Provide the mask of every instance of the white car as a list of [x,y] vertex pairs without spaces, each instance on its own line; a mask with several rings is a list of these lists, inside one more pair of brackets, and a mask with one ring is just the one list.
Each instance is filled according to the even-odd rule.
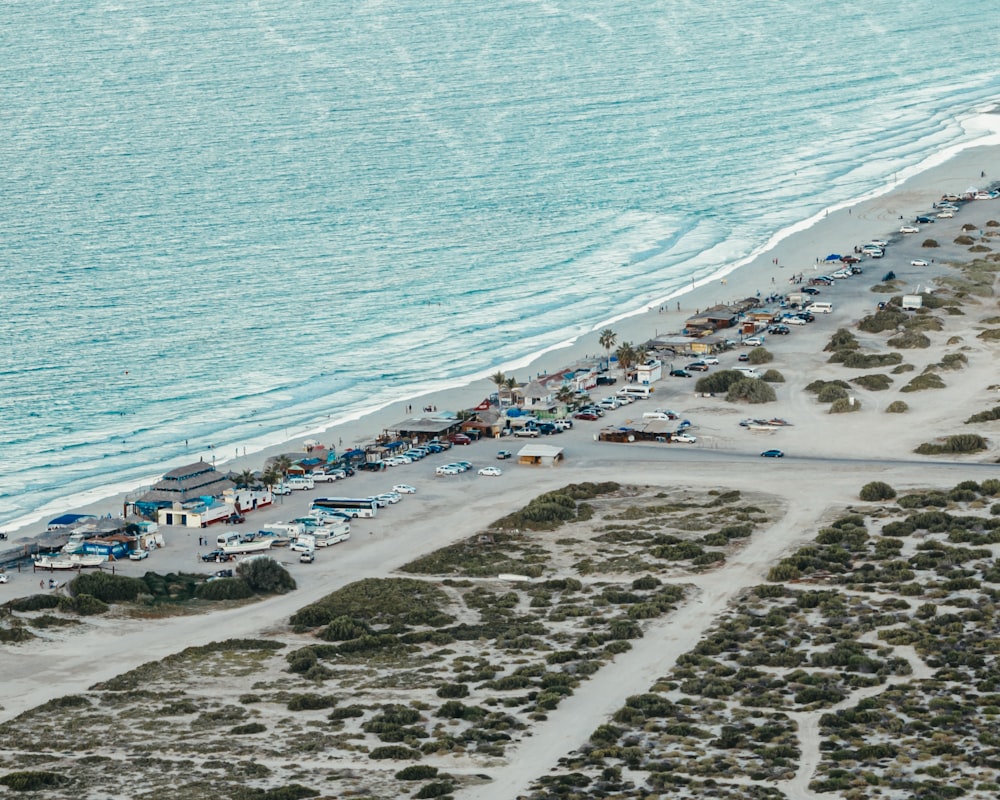
[[888,246],[888,242],[884,240],[871,239],[869,243],[881,249],[883,249]]
[[704,357],[699,360],[708,365],[717,365],[720,363],[717,357],[711,356],[707,356],[709,357]]
[[459,474],[465,470],[455,465],[443,465],[436,468],[435,474],[440,475],[454,475]]
[[675,442],[688,443],[696,443],[697,439],[693,436],[685,433],[681,433],[677,434],[673,434],[671,437],[671,441]]
[[478,475],[483,476],[500,476],[504,473],[501,468],[490,466],[489,467],[485,467],[478,470]]
[[404,484],[397,484],[392,487],[393,491],[400,494],[412,494],[416,492],[416,489],[412,486]]
[[915,233],[919,233],[920,229],[916,226],[909,225],[905,225],[900,227],[900,233],[908,234]]
[[7,573],[3,572],[4,573],[0,573],[0,584],[4,584],[9,582],[9,576]]
[[928,266],[929,262],[925,260],[919,259],[914,259],[909,263],[913,266]]
[[272,493],[276,495],[290,495],[293,491],[291,487],[284,483],[280,483],[272,487]]
[[762,346],[764,344],[764,340],[760,337],[750,337],[742,341],[743,346],[752,347]]
[[377,502],[384,500],[390,504],[395,504],[401,501],[401,494],[394,492],[387,492],[377,495],[375,498]]
[[314,472],[309,474],[309,477],[315,482],[332,482],[337,480],[339,476],[336,474],[328,474],[324,472]]
[[805,319],[797,316],[791,315],[793,316],[782,317],[781,322],[787,325],[804,325],[808,324]]
[[938,213],[936,217],[940,219],[949,219],[954,217],[954,213],[950,210],[946,210]]
[[148,558],[149,554],[148,551],[139,549],[132,551],[129,555],[130,560],[139,561]]

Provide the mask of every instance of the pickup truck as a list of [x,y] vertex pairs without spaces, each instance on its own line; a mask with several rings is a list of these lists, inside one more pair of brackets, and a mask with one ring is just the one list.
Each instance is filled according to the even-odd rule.
[[538,429],[524,427],[522,428],[515,429],[513,435],[517,437],[537,438],[540,435]]
[[512,458],[513,455],[511,451],[503,449],[505,450],[498,450],[496,458],[499,460],[504,460]]

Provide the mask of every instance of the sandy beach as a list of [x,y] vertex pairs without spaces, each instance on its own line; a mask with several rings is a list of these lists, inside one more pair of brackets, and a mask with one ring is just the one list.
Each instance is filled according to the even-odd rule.
[[[287,620],[297,610],[354,581],[398,575],[399,568],[422,555],[477,534],[487,524],[523,506],[537,495],[572,483],[614,481],[622,485],[688,491],[703,501],[711,492],[740,491],[766,509],[751,537],[728,551],[723,565],[663,575],[663,582],[683,588],[684,596],[670,612],[644,623],[643,636],[593,674],[553,710],[541,715],[500,754],[482,758],[471,752],[423,759],[463,779],[454,796],[491,800],[526,796],[533,782],[552,771],[632,696],[649,691],[779,560],[814,538],[820,527],[858,503],[859,487],[870,481],[886,481],[898,490],[953,486],[994,476],[1000,452],[996,421],[975,428],[988,439],[988,449],[969,456],[920,456],[913,449],[938,437],[966,432],[963,420],[997,404],[996,342],[976,337],[998,313],[994,296],[964,297],[961,314],[945,315],[928,348],[902,350],[909,373],[891,374],[892,388],[883,392],[852,384],[858,412],[834,415],[805,388],[816,380],[848,380],[866,371],[831,362],[824,348],[839,328],[854,330],[865,353],[885,349],[884,337],[857,332],[856,324],[891,294],[870,291],[890,269],[899,278],[897,293],[933,291],[955,272],[948,262],[972,259],[967,246],[953,243],[968,223],[977,241],[988,241],[986,222],[1000,219],[1000,199],[968,202],[950,219],[939,219],[916,234],[899,234],[901,224],[929,211],[942,195],[993,183],[1000,148],[973,148],[897,186],[889,193],[832,213],[732,274],[673,299],[650,298],[650,309],[613,324],[619,341],[636,343],[679,330],[690,313],[718,303],[789,290],[792,274],[819,274],[822,259],[881,236],[890,242],[884,259],[863,261],[863,274],[820,290],[835,310],[785,336],[767,336],[766,345],[785,381],[775,385],[777,401],[758,408],[794,424],[777,431],[750,431],[737,424],[756,409],[694,394],[694,380],[665,377],[655,388],[654,399],[613,411],[600,423],[581,422],[557,439],[566,452],[565,464],[545,471],[506,463],[503,477],[435,476],[434,467],[447,457],[468,459],[478,467],[494,463],[495,442],[483,442],[381,474],[362,473],[351,479],[351,494],[372,494],[403,481],[418,490],[374,519],[354,522],[351,541],[321,553],[315,565],[300,565],[287,550],[277,554],[299,584],[296,592],[217,612],[147,621],[120,615],[88,619],[83,630],[57,629],[22,645],[3,645],[5,691],[0,716],[5,724],[55,698],[88,693],[94,685],[152,661],[223,638],[274,637],[304,645],[309,638],[290,629]],[[391,797],[393,764],[375,764],[330,744],[335,755],[304,751],[294,768],[273,752],[259,757],[283,781],[310,784],[313,770],[324,773],[323,796],[345,796],[347,786]],[[695,423],[696,445],[616,445],[594,441],[601,425],[624,424],[652,407],[669,407]],[[362,444],[407,416],[404,402],[344,426],[307,432],[282,446],[224,463],[235,471],[260,468],[267,457],[295,450],[306,435],[343,446]],[[199,531],[167,528],[166,547],[144,562],[119,564],[119,573],[208,571],[199,559]],[[602,351],[595,332],[512,373],[522,382]],[[453,409],[473,407],[495,388],[485,379],[457,390],[412,399],[411,405]],[[899,393],[908,380],[940,362],[947,352],[965,356],[961,369],[947,371],[942,390]],[[301,515],[319,490],[294,494],[252,516],[251,528]],[[37,593],[39,577],[27,572],[0,587],[0,601]],[[787,797],[813,797],[809,773],[794,769],[780,780]],[[208,684],[205,690],[236,706],[249,687],[238,681]],[[819,763],[818,732],[801,741],[802,764]],[[122,497],[113,497],[74,511],[118,514]],[[11,534],[12,544],[30,540],[44,529],[42,522]],[[117,759],[128,747],[119,741],[98,754]],[[208,737],[189,757],[199,759],[219,741]],[[905,397],[907,413],[886,414],[888,404]],[[780,447],[786,458],[760,459],[761,450]],[[286,680],[277,665],[261,685]],[[387,687],[386,703],[412,696]],[[476,644],[449,645],[473,658]],[[735,365],[738,352],[729,352],[718,369]],[[499,594],[515,582],[493,581],[489,585]],[[815,720],[804,715],[798,729],[808,731]],[[942,247],[921,247],[931,235]],[[431,691],[421,702],[441,704]],[[345,683],[340,692],[362,691]],[[249,758],[240,748],[232,758]],[[602,573],[593,580],[616,580]]]

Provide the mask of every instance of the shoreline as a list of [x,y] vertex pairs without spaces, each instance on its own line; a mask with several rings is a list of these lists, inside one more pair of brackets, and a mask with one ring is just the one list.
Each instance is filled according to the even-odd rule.
[[[971,185],[986,186],[996,179],[989,172],[982,178],[986,166],[997,163],[1000,152],[1000,134],[992,132],[973,143],[964,143],[932,155],[913,167],[913,174],[795,223],[774,234],[761,248],[701,279],[632,310],[610,316],[579,335],[505,363],[375,407],[361,409],[323,424],[308,425],[286,436],[279,432],[265,435],[262,441],[192,450],[190,458],[170,460],[144,481],[105,485],[42,506],[3,525],[11,543],[27,541],[45,531],[45,519],[67,512],[119,514],[124,498],[172,468],[201,459],[230,470],[259,469],[270,456],[298,450],[297,443],[304,438],[335,437],[337,443],[362,444],[407,416],[405,408],[425,401],[439,408],[464,408],[474,405],[495,389],[487,377],[498,370],[524,381],[604,351],[597,341],[600,329],[614,326],[619,342],[641,343],[662,333],[679,331],[692,310],[771,291],[786,292],[789,275],[814,267],[799,254],[808,246],[820,260],[826,253],[875,236],[887,236],[898,227],[898,216],[908,218],[929,208],[945,191],[962,192]],[[919,192],[922,205],[912,195]],[[233,450],[234,456],[220,456]]]

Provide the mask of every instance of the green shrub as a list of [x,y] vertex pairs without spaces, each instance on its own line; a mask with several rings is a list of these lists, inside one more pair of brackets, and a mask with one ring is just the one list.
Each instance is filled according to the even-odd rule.
[[440,686],[436,693],[438,697],[445,699],[457,699],[469,696],[469,689],[467,684],[461,683],[450,683]]
[[845,390],[850,388],[849,384],[840,379],[832,381],[816,380],[812,382],[805,387],[805,390],[818,395],[822,391],[829,386],[839,387]]
[[725,399],[730,402],[747,402],[751,404],[759,404],[776,401],[777,397],[773,388],[767,383],[761,380],[748,378],[744,378],[730,386]]
[[695,391],[701,393],[722,394],[728,392],[731,386],[745,379],[743,373],[731,369],[729,370],[723,370],[705,375],[697,380],[695,387]]
[[908,330],[894,336],[886,341],[889,346],[901,349],[921,349],[929,347],[931,343],[930,339],[922,333]]
[[380,760],[390,759],[393,760],[418,760],[422,758],[421,751],[412,749],[408,747],[400,745],[388,745],[375,748],[369,753],[369,759]]
[[29,612],[56,608],[59,604],[60,600],[60,596],[52,594],[36,594],[25,597],[12,599],[3,605],[9,609],[16,612]]
[[908,383],[899,390],[902,392],[912,392],[930,389],[940,389],[945,388],[946,384],[936,373],[924,373],[915,377]]
[[284,567],[272,558],[255,558],[241,562],[237,568],[237,576],[243,580],[253,592],[265,594],[283,594],[296,588],[296,584],[294,580]]
[[253,592],[244,580],[237,578],[214,578],[199,585],[195,592],[195,597],[202,600],[211,601],[239,600],[253,597]]
[[822,403],[831,403],[838,400],[846,399],[849,395],[847,390],[841,386],[830,383],[822,388],[817,394],[817,400]]
[[891,307],[887,307],[863,318],[858,324],[858,328],[863,331],[871,333],[877,333],[895,329],[907,321],[908,317],[905,313],[900,310]]
[[936,248],[940,246],[938,242],[935,239],[929,238],[924,240],[921,246],[925,248]]
[[914,452],[925,455],[967,453],[977,452],[987,449],[988,445],[984,438],[976,434],[961,434],[950,436],[939,442],[925,442],[918,446]]
[[1000,406],[994,406],[994,407],[985,411],[977,413],[969,417],[965,422],[965,424],[969,424],[993,421],[999,419],[1000,419]]
[[267,728],[264,724],[255,722],[233,727],[230,731],[230,735],[251,735],[265,732]]
[[844,328],[839,328],[831,338],[829,343],[825,346],[824,350],[828,352],[834,352],[848,350],[855,350],[859,348],[859,344],[856,338],[852,332]]
[[41,791],[47,789],[63,789],[71,784],[71,780],[66,776],[60,773],[48,771],[19,771],[0,776],[0,783],[12,790],[21,792],[34,791]]
[[889,389],[892,383],[892,379],[887,375],[880,373],[861,375],[851,379],[850,382],[860,386],[871,391],[883,391]]
[[763,347],[751,348],[751,351],[748,355],[748,363],[755,365],[770,363],[774,357],[770,351]]
[[886,408],[886,413],[904,413],[908,411],[908,405],[905,401],[897,400],[890,403]]
[[454,791],[454,787],[452,783],[447,781],[437,781],[426,784],[413,796],[419,800],[426,798],[434,798],[449,794]]
[[364,626],[387,625],[429,625],[440,628],[454,621],[441,611],[449,602],[448,597],[441,589],[426,581],[409,578],[370,578],[352,583],[297,611],[291,618],[291,624],[299,630],[329,625],[340,618],[350,619]]
[[328,696],[312,694],[303,694],[299,695],[295,695],[289,699],[286,706],[288,710],[292,711],[325,709],[334,707],[337,702],[336,698]]
[[829,413],[847,413],[860,411],[861,407],[861,403],[855,398],[841,398],[834,401],[830,406]]
[[69,583],[69,591],[74,595],[80,595],[87,594],[105,603],[133,602],[141,594],[146,592],[147,587],[145,582],[140,579],[99,571],[80,574]]
[[882,354],[864,354],[856,352],[852,352],[847,354],[842,362],[845,367],[856,369],[861,369],[899,365],[902,361],[901,353],[893,352]]
[[406,781],[423,780],[436,777],[438,773],[438,768],[430,765],[411,765],[395,773],[395,779]]
[[975,239],[970,236],[966,235],[959,235],[954,241],[955,244],[964,245],[972,245],[975,243]]
[[79,594],[74,597],[61,597],[59,601],[58,610],[66,612],[73,612],[85,616],[97,615],[105,613],[109,610],[109,606],[102,601],[88,594]]
[[778,370],[772,369],[768,369],[761,377],[761,379],[769,383],[781,383],[785,382],[784,376]]
[[896,491],[887,483],[880,481],[874,481],[866,484],[860,489],[859,496],[861,500],[870,502],[894,499],[897,495]]

